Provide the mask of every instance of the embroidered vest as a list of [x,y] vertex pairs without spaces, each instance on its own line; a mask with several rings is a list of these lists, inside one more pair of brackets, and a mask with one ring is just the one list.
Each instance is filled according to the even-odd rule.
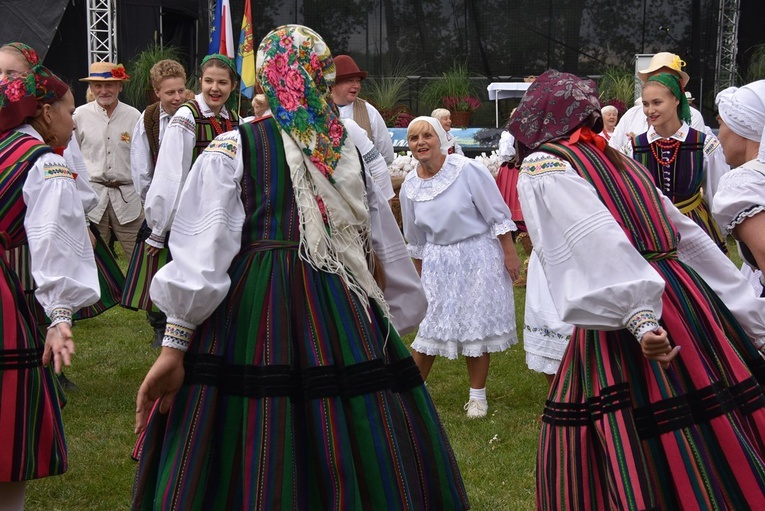
[[[226,121],[221,117],[215,118],[215,120],[222,129],[221,133],[217,133],[213,122],[212,117],[208,118],[203,115],[196,100],[190,100],[183,105],[190,109],[194,117],[196,128],[195,140],[196,140],[192,155],[192,165],[199,155],[209,144],[216,136],[226,131]],[[236,113],[229,111],[229,122],[231,129],[237,128],[239,119]]]
[[26,240],[26,234],[23,228],[26,205],[23,199],[22,191],[28,171],[42,154],[52,152],[52,148],[34,137],[17,131],[8,131],[0,135],[0,245],[5,248],[11,248],[23,244]]

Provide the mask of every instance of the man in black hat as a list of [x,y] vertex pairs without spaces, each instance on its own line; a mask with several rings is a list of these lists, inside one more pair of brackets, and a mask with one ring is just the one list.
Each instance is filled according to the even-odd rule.
[[361,83],[368,73],[360,70],[354,60],[349,55],[339,55],[334,58],[336,73],[336,80],[332,90],[332,98],[339,108],[341,118],[351,118],[364,129],[373,143],[388,165],[392,162],[395,156],[390,135],[381,114],[370,104],[366,101],[357,97],[361,89]]

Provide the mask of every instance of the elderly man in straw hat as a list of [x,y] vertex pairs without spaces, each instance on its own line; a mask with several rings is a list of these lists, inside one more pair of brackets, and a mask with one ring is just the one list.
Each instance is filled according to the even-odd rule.
[[[389,166],[395,156],[390,135],[381,114],[368,102],[358,97],[361,87],[362,80],[367,77],[368,73],[360,70],[354,60],[349,55],[339,55],[334,58],[336,70],[336,80],[331,90],[332,98],[340,111],[340,117],[344,119],[352,119],[367,132],[369,138]],[[365,160],[375,158],[372,156],[364,155]]]
[[[609,145],[629,156],[632,156],[632,141],[634,137],[648,131],[648,124],[646,116],[643,111],[642,102],[639,97],[635,105],[629,109],[621,118],[609,140]],[[638,76],[644,83],[649,78],[660,73],[670,73],[679,76],[683,89],[687,86],[690,76],[681,69],[687,64],[677,55],[666,52],[660,52],[653,56],[648,66],[638,72]],[[697,109],[691,107],[691,127],[705,134],[706,129],[703,117]]]
[[75,134],[86,164],[90,182],[99,198],[99,205],[87,214],[90,221],[97,224],[100,233],[109,244],[112,229],[120,243],[126,256],[131,257],[137,234],[144,217],[141,201],[135,189],[131,174],[130,153],[132,133],[141,114],[138,110],[119,101],[118,96],[122,90],[123,82],[130,79],[123,66],[107,62],[91,63],[89,76],[79,80],[87,82],[96,99],[75,109]]

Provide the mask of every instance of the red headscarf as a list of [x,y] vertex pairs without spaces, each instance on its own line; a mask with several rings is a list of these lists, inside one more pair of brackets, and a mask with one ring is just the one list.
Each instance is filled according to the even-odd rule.
[[35,116],[40,105],[57,103],[69,90],[68,85],[43,66],[37,64],[29,73],[0,82],[0,132],[4,132],[23,124],[27,119]]

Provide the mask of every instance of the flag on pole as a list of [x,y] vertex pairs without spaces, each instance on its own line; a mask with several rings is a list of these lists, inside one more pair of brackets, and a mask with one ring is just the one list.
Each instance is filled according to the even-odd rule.
[[244,13],[242,23],[236,60],[237,71],[240,76],[240,86],[241,94],[251,99],[254,95],[255,73],[255,58],[250,0],[246,0],[244,8]]
[[231,11],[229,0],[216,0],[216,4],[214,18],[211,24],[210,33],[210,41],[208,54],[219,53],[227,56],[233,59],[235,56],[235,49],[233,41],[233,37]]

